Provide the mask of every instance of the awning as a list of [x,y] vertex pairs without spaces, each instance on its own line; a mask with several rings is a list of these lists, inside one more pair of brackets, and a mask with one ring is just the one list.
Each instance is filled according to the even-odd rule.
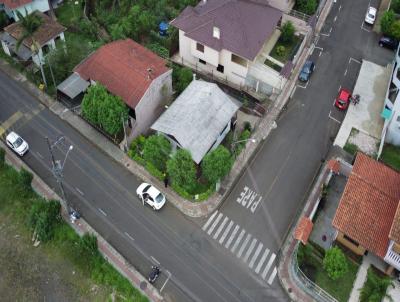
[[7,33],[3,32],[4,33],[0,33],[0,40],[6,44],[8,46],[9,50],[16,54],[18,58],[19,58],[24,61],[26,61],[30,59],[32,55],[32,54],[31,50],[27,47],[25,45],[21,44],[19,48],[17,50],[16,43],[17,45],[17,40]]
[[385,107],[381,113],[381,117],[385,119],[385,120],[389,120],[391,118],[392,114],[392,110],[389,109]]
[[313,226],[313,224],[311,220],[307,217],[302,217],[299,223],[296,228],[295,233],[295,239],[301,241],[304,245],[307,244],[309,236],[310,236]]
[[70,98],[73,99],[81,93],[85,92],[90,83],[87,81],[81,78],[77,73],[73,73],[72,75],[67,78],[67,79],[57,86],[57,90],[58,90],[66,95]]

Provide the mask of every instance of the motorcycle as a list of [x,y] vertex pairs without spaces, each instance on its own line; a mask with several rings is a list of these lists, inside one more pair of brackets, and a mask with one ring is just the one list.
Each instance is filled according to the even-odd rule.
[[161,271],[158,266],[152,266],[152,269],[148,277],[148,281],[152,284],[155,282],[159,275],[160,275]]

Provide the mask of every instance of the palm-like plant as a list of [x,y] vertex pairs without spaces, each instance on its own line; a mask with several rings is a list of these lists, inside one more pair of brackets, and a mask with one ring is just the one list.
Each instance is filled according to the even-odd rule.
[[47,86],[47,84],[44,73],[41,59],[39,55],[40,45],[36,40],[34,36],[44,21],[39,16],[34,13],[29,14],[25,8],[25,16],[20,11],[16,11],[17,16],[19,20],[19,23],[22,28],[22,35],[18,38],[16,46],[17,51],[21,45],[26,39],[30,39],[32,43],[31,44],[31,50],[38,58],[43,80],[45,85]]

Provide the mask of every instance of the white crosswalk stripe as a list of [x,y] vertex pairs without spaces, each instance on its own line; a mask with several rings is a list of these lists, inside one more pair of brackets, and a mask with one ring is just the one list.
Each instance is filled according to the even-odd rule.
[[215,217],[217,215],[218,211],[215,211],[210,217],[206,223],[202,228],[203,232],[204,231],[208,228],[209,225]]
[[244,241],[239,250],[237,254],[237,257],[240,258],[243,252],[246,247],[252,236],[251,234],[247,234],[245,241]]
[[250,262],[249,267],[252,269],[257,258],[261,251],[263,247],[263,245],[260,241],[259,244]]
[[257,242],[257,239],[254,238],[250,245],[250,246],[245,255],[244,260],[246,262],[247,262],[250,256],[250,255],[254,248]]
[[265,261],[269,253],[269,249],[267,248],[266,248],[255,270],[255,272],[258,274],[259,273],[261,268]]
[[[264,244],[237,224],[218,210],[213,213],[202,227],[202,230],[215,240],[216,240],[233,254],[240,258],[244,263],[248,263],[248,267],[252,270],[270,285],[274,282],[277,274],[277,268],[273,265],[276,258],[276,254],[271,252],[268,248],[264,248]],[[265,267],[263,266],[267,263]]]
[[229,249],[230,245],[235,237],[237,233],[237,232],[239,229],[239,225],[236,225],[232,233],[231,234],[231,235],[225,245],[225,248]]
[[211,226],[207,233],[208,235],[212,235],[211,234],[221,218],[222,218],[223,214],[221,212],[217,217],[216,219]]
[[262,274],[262,277],[265,281],[265,278],[268,272],[271,267],[274,260],[276,256],[274,253],[271,255],[271,259],[270,257],[269,261]]
[[268,281],[267,281],[269,285],[271,285],[273,281],[274,280],[277,273],[277,269],[275,266],[274,269],[269,278]]
[[223,221],[220,225],[213,237],[213,239],[217,239],[223,228],[228,220],[229,220],[228,217],[225,217]]
[[234,253],[239,244],[245,233],[245,230],[243,229],[236,240],[231,250],[232,253]]
[[232,220],[231,220],[224,232],[222,236],[220,237],[219,242],[221,244],[223,243],[227,235],[232,227],[234,223]]

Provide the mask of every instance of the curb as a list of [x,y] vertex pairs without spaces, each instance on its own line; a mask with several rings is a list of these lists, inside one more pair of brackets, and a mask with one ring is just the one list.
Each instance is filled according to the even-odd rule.
[[[81,217],[75,224],[71,222],[68,214],[64,208],[61,209],[62,215],[65,222],[69,225],[81,236],[87,233],[93,234],[97,237],[98,249],[101,254],[115,269],[130,281],[132,285],[151,301],[158,302],[164,301],[164,299],[153,285],[147,282],[147,279],[143,276],[116,250]],[[18,170],[23,168],[33,174],[32,189],[39,195],[48,200],[55,200],[60,201],[61,199],[45,182],[18,157],[8,149],[8,147],[0,140],[0,148],[3,148],[6,152],[6,162]]]

